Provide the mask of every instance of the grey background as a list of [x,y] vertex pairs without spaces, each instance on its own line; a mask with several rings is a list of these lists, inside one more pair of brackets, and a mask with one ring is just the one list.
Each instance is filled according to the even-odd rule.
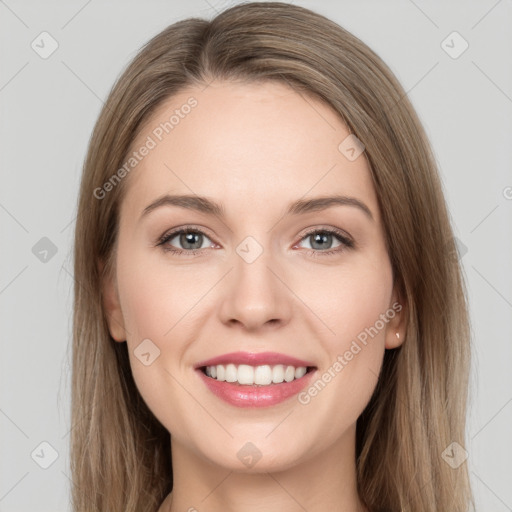
[[[0,294],[1,335],[0,440],[0,512],[69,510],[70,348],[72,301],[72,242],[78,185],[87,143],[101,106],[116,77],[144,42],[171,23],[188,16],[211,17],[216,11],[236,2],[206,0],[168,1],[26,1],[0,0],[0,101],[1,181],[0,193],[1,259]],[[295,1],[332,18],[371,46],[395,72],[416,108],[432,142],[440,168],[468,286],[472,317],[474,362],[466,450],[478,511],[500,512],[512,511],[512,371],[512,240],[512,58],[512,4],[510,0],[459,2],[406,1],[324,1]],[[469,48],[457,58],[450,57],[440,44],[455,30],[468,42]],[[56,51],[44,60],[30,45],[45,30],[59,43]],[[460,42],[448,40],[453,52],[461,48]]]

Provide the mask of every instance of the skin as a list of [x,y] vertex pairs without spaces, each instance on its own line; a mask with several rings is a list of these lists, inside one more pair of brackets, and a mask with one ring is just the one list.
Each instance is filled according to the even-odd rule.
[[[296,396],[274,406],[256,409],[238,408],[221,401],[208,390],[193,367],[202,360],[233,351],[274,351],[314,362],[319,378],[351,345],[356,336],[374,323],[401,298],[396,293],[375,191],[365,154],[350,162],[337,148],[350,132],[330,107],[281,83],[255,84],[215,81],[206,88],[190,87],[163,103],[140,132],[133,146],[138,149],[152,132],[192,95],[199,103],[139,164],[127,178],[127,193],[121,205],[115,279],[104,280],[104,306],[108,314],[110,332],[115,341],[127,342],[132,370],[139,391],[153,413],[171,434],[174,488],[159,510],[173,512],[190,510],[227,511],[366,511],[356,492],[355,453],[355,424],[375,388],[385,349],[395,349],[405,337],[405,307],[306,405],[299,403]],[[224,205],[226,218],[173,206],[162,206],[140,219],[144,208],[165,193],[203,195]],[[190,224],[204,231],[200,253],[194,256],[165,252],[156,240],[168,231]],[[334,194],[356,197],[370,209],[373,221],[360,209],[346,204],[298,215],[283,216],[290,201]],[[321,247],[306,232],[312,228],[338,228],[350,236],[356,247],[345,248],[334,235]],[[253,263],[247,263],[235,250],[248,235],[256,239],[264,251]],[[161,355],[146,367],[133,353],[143,339],[151,339]],[[236,454],[250,440],[263,455],[251,469],[242,464]],[[177,235],[166,244],[187,251]],[[339,252],[327,257],[321,251],[341,247]]]

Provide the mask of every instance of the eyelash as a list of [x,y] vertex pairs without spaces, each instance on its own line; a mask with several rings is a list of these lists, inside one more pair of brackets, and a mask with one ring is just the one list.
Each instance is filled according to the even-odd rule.
[[[303,235],[299,242],[315,234],[322,233],[332,235],[342,244],[336,248],[323,251],[311,249],[307,250],[308,255],[315,257],[325,257],[334,256],[348,249],[352,249],[355,245],[353,241],[344,234],[341,230],[334,228],[324,229],[320,228],[316,228],[309,231]],[[163,251],[175,254],[182,254],[186,253],[187,256],[194,256],[203,251],[205,249],[198,249],[186,250],[176,249],[171,246],[166,246],[167,243],[178,235],[183,234],[201,234],[209,238],[205,232],[192,226],[186,226],[176,230],[166,233],[159,238],[156,246],[162,246]]]

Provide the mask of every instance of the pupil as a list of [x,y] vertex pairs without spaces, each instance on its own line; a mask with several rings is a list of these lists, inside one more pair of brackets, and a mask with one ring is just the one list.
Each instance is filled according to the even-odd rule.
[[319,249],[326,248],[330,248],[331,244],[323,243],[325,244],[318,246],[320,247],[316,247],[313,245],[320,241],[326,242],[326,240],[332,235],[328,234],[320,234],[316,233],[318,234],[312,235],[315,241],[311,244],[313,248],[321,248]]
[[190,247],[186,244],[193,244],[191,245],[197,244],[197,239],[202,235],[199,233],[186,233],[181,235],[181,238],[180,243],[181,241],[183,247],[191,249],[195,249],[200,248],[202,244],[200,243],[199,242],[199,247]]

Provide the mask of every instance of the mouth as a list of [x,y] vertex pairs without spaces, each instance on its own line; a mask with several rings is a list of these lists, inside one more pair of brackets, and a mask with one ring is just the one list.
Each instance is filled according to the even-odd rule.
[[269,386],[275,384],[288,383],[300,379],[317,368],[313,366],[300,366],[284,365],[280,364],[276,365],[263,365],[253,366],[245,364],[236,365],[231,363],[226,365],[220,364],[199,367],[199,370],[207,377],[216,381],[230,383],[241,386]]
[[220,356],[200,363],[194,368],[209,391],[225,402],[238,407],[264,407],[278,404],[299,393],[312,379],[318,368],[311,363],[306,361],[276,353],[251,353],[239,352]]

